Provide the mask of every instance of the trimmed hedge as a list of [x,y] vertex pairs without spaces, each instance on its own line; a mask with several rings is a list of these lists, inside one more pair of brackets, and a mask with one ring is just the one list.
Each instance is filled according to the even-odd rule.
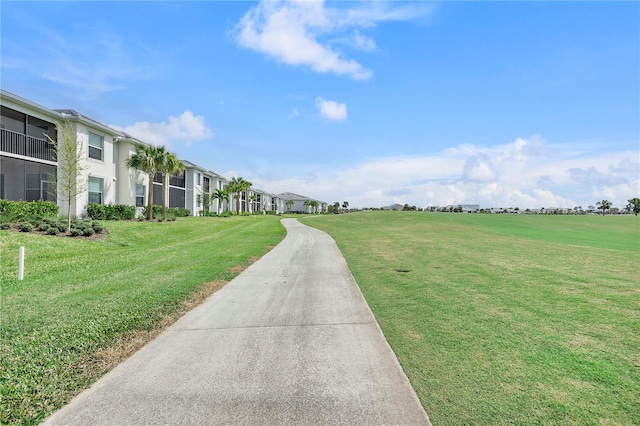
[[[183,208],[172,208],[170,207],[166,209],[167,217],[168,218],[182,217],[186,217],[190,216],[191,212],[189,209]],[[153,208],[153,218],[158,219],[162,218],[162,206],[154,205]],[[142,217],[147,218],[147,210],[145,206],[142,210]]]
[[56,203],[49,201],[13,201],[2,199],[0,199],[0,216],[3,221],[14,222],[19,222],[35,218],[56,217],[59,213],[59,208]]
[[191,213],[189,209],[183,208],[173,208],[171,209],[175,211],[175,216],[178,217],[186,217],[190,216]]
[[94,220],[131,220],[135,218],[136,210],[136,206],[122,205],[105,205],[94,203],[90,203],[87,207],[87,213],[90,218]]

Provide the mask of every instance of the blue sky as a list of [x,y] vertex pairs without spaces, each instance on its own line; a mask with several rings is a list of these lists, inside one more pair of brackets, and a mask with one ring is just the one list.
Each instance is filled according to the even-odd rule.
[[467,203],[490,207],[587,207],[606,197],[620,208],[640,190],[640,2],[295,2],[274,0],[262,2],[1,2],[1,88],[50,108],[71,108],[108,125],[120,128],[150,143],[165,144],[180,157],[231,178],[240,175],[268,192],[295,192],[329,202],[348,200],[351,206],[378,207],[398,202],[419,206]]

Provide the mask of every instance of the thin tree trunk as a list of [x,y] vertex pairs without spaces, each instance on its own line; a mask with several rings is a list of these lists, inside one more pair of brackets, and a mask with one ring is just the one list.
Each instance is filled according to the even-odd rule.
[[166,200],[167,180],[167,175],[163,173],[162,178],[162,216],[163,220],[166,220]]
[[148,193],[147,214],[147,220],[151,221],[153,218],[153,180],[154,174],[149,174],[149,184]]
[[68,202],[67,221],[67,230],[69,233],[71,226],[71,197],[69,197]]

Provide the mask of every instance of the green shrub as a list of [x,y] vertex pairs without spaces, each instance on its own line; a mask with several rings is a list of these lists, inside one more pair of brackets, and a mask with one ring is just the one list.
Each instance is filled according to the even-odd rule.
[[1,224],[0,225],[0,230],[9,230],[11,228],[11,224],[9,223],[3,223]]
[[67,224],[62,222],[57,222],[55,225],[60,232],[65,232],[67,229]]
[[41,223],[37,225],[37,230],[46,232],[47,231],[52,227],[49,224],[42,222]]
[[25,201],[13,201],[2,199],[0,199],[0,216],[11,222],[20,222],[29,219],[38,218],[53,217],[57,216],[59,212],[59,208],[56,203],[48,201],[33,201],[29,202]]
[[136,206],[122,205],[105,205],[94,203],[90,203],[87,207],[87,215],[94,220],[131,220],[135,218],[136,210]]
[[45,232],[49,235],[58,235],[60,232],[58,228],[56,227],[51,227]]
[[[167,218],[172,217],[186,217],[190,216],[191,212],[189,209],[183,208],[176,208],[170,207],[166,209]],[[162,217],[162,207],[158,205],[153,205],[153,218],[157,219]],[[147,211],[146,207],[142,209],[142,214],[146,219],[147,215]]]
[[176,218],[177,217],[186,217],[190,216],[191,212],[189,209],[183,208],[172,208],[172,210],[174,210]]
[[32,224],[27,222],[23,222],[25,223],[21,223],[18,228],[21,232],[32,232],[34,228]]
[[97,222],[93,222],[91,225],[96,234],[100,234],[104,231],[104,227],[99,223]]
[[107,220],[107,215],[104,206],[100,204],[96,203],[89,203],[87,206],[87,215],[91,218],[95,220]]
[[[162,207],[158,205],[153,205],[152,212],[153,210],[153,218],[156,218],[161,217],[162,213]],[[142,215],[146,220],[147,216],[147,208],[145,207],[143,207],[142,211]]]
[[83,231],[87,228],[87,224],[83,223],[75,223],[77,224],[72,224],[72,229],[77,229],[81,231]]
[[71,229],[70,234],[71,236],[76,237],[81,236],[83,233],[84,232],[76,228],[72,228],[74,229]]
[[88,227],[84,229],[83,234],[83,235],[87,237],[91,236],[95,234],[95,232],[92,227]]
[[136,208],[135,206],[123,205],[116,205],[114,206],[115,212],[115,217],[116,217],[122,220],[132,220],[135,218],[136,212]]

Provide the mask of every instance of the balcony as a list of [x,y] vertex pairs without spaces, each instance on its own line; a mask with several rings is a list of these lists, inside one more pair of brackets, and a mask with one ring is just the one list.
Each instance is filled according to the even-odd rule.
[[37,138],[5,129],[1,129],[0,151],[6,152],[42,160],[51,161],[55,161],[55,150],[48,140]]

